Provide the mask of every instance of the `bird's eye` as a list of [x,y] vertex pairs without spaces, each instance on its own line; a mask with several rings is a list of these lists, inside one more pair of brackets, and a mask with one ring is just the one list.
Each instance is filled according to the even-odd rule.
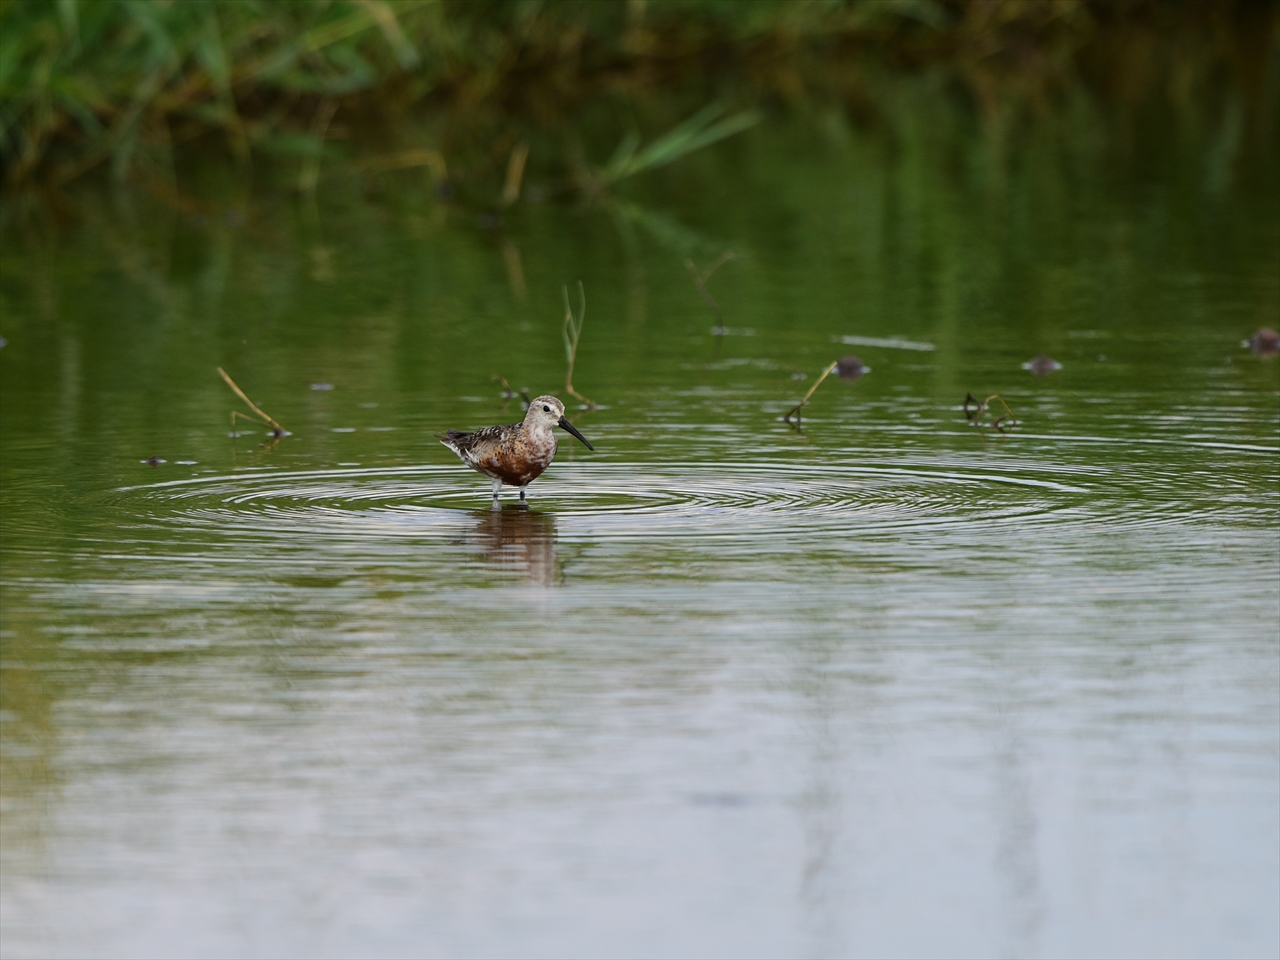
[[543,407],[544,412],[551,412],[551,408],[549,406],[544,404]]

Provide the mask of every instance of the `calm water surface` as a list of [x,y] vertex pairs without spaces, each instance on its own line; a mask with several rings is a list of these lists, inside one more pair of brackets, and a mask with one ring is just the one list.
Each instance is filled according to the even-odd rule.
[[[767,125],[584,208],[522,203],[496,232],[412,179],[333,184],[313,203],[188,184],[215,199],[195,213],[108,189],[85,191],[76,224],[9,223],[0,278],[0,501],[3,505],[2,943],[4,956],[1274,956],[1280,948],[1280,364],[1250,355],[1240,340],[1280,315],[1280,206],[1273,178],[1199,140],[1152,140],[1119,164],[1049,133],[1011,149],[967,128],[939,131],[923,107],[896,130],[851,130],[834,121]],[[584,281],[589,305],[574,383],[601,407],[572,414],[596,453],[563,436],[560,456],[519,510],[429,436],[519,418],[493,379],[563,396],[560,285]],[[293,434],[277,444],[227,436],[235,400],[213,371],[221,364]],[[852,351],[873,369],[857,382],[823,382],[797,431],[779,420],[830,360]],[[1002,395],[1020,423],[1005,434],[965,422],[965,393]],[[711,279],[723,336],[682,263],[709,264],[725,249],[736,253]],[[1020,365],[1042,351],[1064,366],[1038,378]],[[1274,134],[1258,168],[1274,172]]]

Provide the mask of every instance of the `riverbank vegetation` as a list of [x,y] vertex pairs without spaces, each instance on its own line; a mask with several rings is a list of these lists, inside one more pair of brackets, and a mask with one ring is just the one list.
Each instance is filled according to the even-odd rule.
[[[664,155],[654,142],[664,129],[681,134],[665,144],[671,157],[745,127],[759,110],[785,110],[813,100],[835,101],[864,118],[887,108],[877,98],[876,77],[886,72],[944,70],[946,84],[996,127],[1050,108],[1067,91],[1086,87],[1101,97],[1138,103],[1153,96],[1191,101],[1217,83],[1253,92],[1247,115],[1267,110],[1278,35],[1276,5],[1223,0],[1171,3],[1160,0],[732,0],[547,0],[317,0],[269,3],[251,0],[5,0],[0,5],[0,161],[6,188],[49,191],[89,174],[108,170],[118,178],[169,181],[186,157],[220,152],[247,172],[282,166],[297,189],[314,191],[324,163],[367,174],[424,170],[444,195],[462,189],[493,197],[497,209],[516,201],[527,162],[555,188],[593,195]],[[583,111],[604,106],[611,124],[582,123]],[[681,132],[676,124],[690,116],[703,120]]]

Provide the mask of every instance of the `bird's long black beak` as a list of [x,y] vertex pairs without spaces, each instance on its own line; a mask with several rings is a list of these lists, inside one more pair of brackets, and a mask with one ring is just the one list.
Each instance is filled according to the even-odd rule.
[[558,426],[564,429],[579,440],[590,450],[594,451],[592,444],[562,415],[558,422]]

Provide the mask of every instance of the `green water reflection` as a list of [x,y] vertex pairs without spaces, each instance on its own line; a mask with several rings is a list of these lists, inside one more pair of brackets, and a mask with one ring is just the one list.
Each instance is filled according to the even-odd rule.
[[[10,216],[0,272],[0,488],[3,505],[3,944],[6,955],[378,954],[479,955],[1275,954],[1279,896],[1280,544],[1277,539],[1280,365],[1243,350],[1241,340],[1280,314],[1280,204],[1273,128],[1224,155],[1218,130],[1147,124],[1124,149],[1100,117],[1066,115],[1013,144],[907,87],[893,127],[855,127],[837,115],[770,122],[584,208],[535,201],[506,212],[500,227],[409,178],[333,179],[314,202],[244,193],[211,170],[189,173],[198,208],[179,209],[137,193],[85,188],[75,224]],[[574,384],[602,405],[574,416],[598,452],[567,441],[526,508],[490,509],[488,487],[430,435],[519,418],[492,377],[537,394],[563,385],[560,286],[583,279],[589,303]],[[233,400],[216,369],[220,365],[293,434],[277,444],[228,436]],[[873,370],[855,382],[824,382],[798,431],[779,421],[829,361],[855,351]],[[1020,422],[1008,435],[969,427],[959,406],[967,393],[1003,396]],[[730,250],[707,286],[722,310],[721,336],[683,261],[706,265]],[[1063,368],[1038,378],[1020,365],[1043,351]]]

